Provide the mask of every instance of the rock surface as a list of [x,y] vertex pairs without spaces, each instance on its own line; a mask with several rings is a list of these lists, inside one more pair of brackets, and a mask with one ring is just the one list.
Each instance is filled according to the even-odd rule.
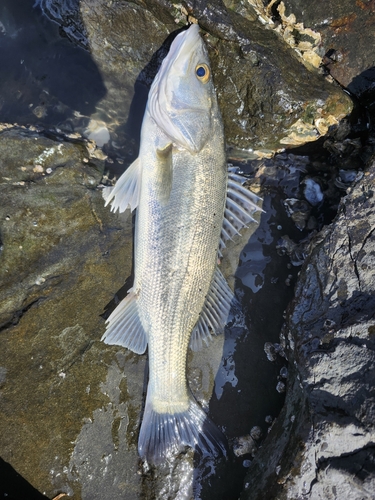
[[[0,208],[1,260],[1,348],[0,359],[1,387],[0,398],[1,456],[34,485],[51,496],[61,492],[72,493],[78,487],[86,498],[96,498],[96,484],[111,480],[111,472],[105,475],[109,462],[119,461],[127,477],[131,479],[127,484],[128,498],[136,498],[132,491],[140,481],[137,471],[138,461],[134,436],[141,407],[145,359],[119,349],[109,350],[99,340],[104,331],[103,308],[113,297],[113,292],[123,285],[123,276],[131,273],[131,221],[114,216],[104,209],[100,191],[96,188],[102,176],[104,161],[91,157],[86,143],[51,140],[33,132],[15,129],[0,134],[1,177],[0,186],[2,203]],[[123,498],[124,484],[120,483],[110,498]]]
[[284,0],[287,15],[294,14],[297,22],[303,22],[305,26],[321,33],[321,41],[320,54],[331,75],[342,85],[347,88],[359,98],[367,91],[372,90],[375,73],[373,50],[375,39],[375,24],[374,7],[372,1],[360,0],[355,2],[338,0],[307,2],[303,0]]
[[[215,82],[225,125],[227,142],[237,147],[268,152],[313,141],[326,134],[331,126],[337,127],[341,119],[350,113],[352,106],[351,100],[339,87],[329,82],[313,68],[308,70],[278,34],[263,27],[251,5],[238,2],[225,4],[218,0],[212,3],[188,1],[180,4],[154,0],[145,2],[104,2],[100,0],[85,0],[78,3],[55,0],[41,0],[44,11],[61,23],[67,34],[75,40],[84,40],[101,73],[107,92],[92,120],[104,120],[120,138],[125,130],[117,124],[127,122],[130,112],[134,130],[134,118],[141,119],[148,89],[160,61],[157,57],[152,65],[148,64],[152,55],[167,37],[167,34],[186,24],[188,18],[198,20],[201,26],[210,33],[208,40]],[[135,111],[135,107],[130,108],[134,85],[139,116]]]
[[249,470],[242,499],[257,500],[264,498],[285,499],[330,499],[351,498],[372,499],[375,491],[375,397],[374,393],[375,373],[375,297],[374,293],[375,245],[375,162],[373,161],[363,178],[342,201],[336,220],[318,234],[314,242],[315,248],[303,266],[283,331],[285,349],[289,362],[290,371],[285,407]]

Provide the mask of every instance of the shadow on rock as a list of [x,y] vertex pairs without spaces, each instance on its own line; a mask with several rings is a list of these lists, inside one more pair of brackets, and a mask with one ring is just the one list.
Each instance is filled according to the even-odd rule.
[[[139,149],[141,127],[148,98],[148,94],[153,81],[158,72],[163,60],[166,56],[173,41],[178,34],[187,29],[187,26],[174,31],[167,37],[161,46],[152,56],[149,62],[142,70],[139,74],[134,85],[134,95],[131,103],[127,122],[123,127],[126,134],[129,139],[134,142],[136,149]],[[121,127],[117,130],[121,132]]]
[[[14,1],[5,0],[0,7],[0,15],[4,26],[4,30],[0,39],[0,63],[2,70],[0,78],[0,107],[2,120],[11,123],[15,121],[22,125],[35,124],[45,127],[55,126],[72,118],[76,120],[90,115],[95,111],[97,103],[106,95],[106,90],[100,73],[96,64],[88,51],[76,46],[66,38],[62,38],[57,24],[53,23],[44,16],[38,7],[33,7],[31,3],[18,0]],[[15,65],[15,59],[20,61],[19,66]]]
[[48,500],[48,498],[37,490],[25,479],[8,463],[1,458],[0,459],[0,496],[9,500]]
[[[134,94],[130,104],[127,122],[117,127],[115,135],[127,139],[122,139],[126,142],[131,154],[128,159],[130,161],[136,159],[139,151],[141,130],[144,114],[147,103],[149,91],[153,81],[161,65],[164,58],[165,58],[174,39],[179,33],[187,29],[187,26],[172,32],[164,41],[157,51],[155,51],[150,60],[138,75],[134,85]],[[107,166],[110,174],[120,176],[123,172],[123,165],[115,163]]]
[[316,236],[314,249],[302,267],[295,291],[295,298],[289,307],[281,339],[288,357],[290,370],[286,403],[279,418],[249,470],[242,499],[257,500],[267,496],[282,500],[298,498],[346,498],[357,496],[366,499],[373,498],[375,479],[373,463],[374,421],[375,404],[373,391],[375,358],[374,351],[374,299],[373,294],[375,211],[373,195],[368,196],[374,183],[375,168],[373,159],[365,173],[342,200],[336,219]]
[[[289,285],[291,271],[295,277],[296,271],[288,268],[289,257],[277,253],[276,248],[280,232],[277,228],[282,224],[284,231],[292,230],[292,220],[287,220],[279,208],[280,196],[276,191],[264,193],[263,211],[258,225],[253,224],[245,233],[243,238],[238,238],[228,249],[228,253],[223,262],[223,271],[230,281],[235,279],[235,292],[241,304],[241,310],[232,310],[230,320],[225,332],[225,341],[222,347],[220,363],[215,378],[215,383],[209,405],[210,415],[219,428],[223,429],[229,441],[230,453],[226,462],[211,463],[210,471],[207,464],[196,462],[194,477],[195,498],[205,499],[236,500],[242,491],[244,478],[262,440],[267,434],[270,425],[282,408],[285,397],[281,387],[285,387],[281,373],[286,370],[287,361],[276,354],[272,360],[265,353],[265,343],[277,344],[285,310],[293,295],[293,288]],[[229,257],[230,265],[226,261]]]
[[347,87],[350,92],[357,96],[359,100],[362,105],[368,107],[372,113],[374,112],[375,102],[375,91],[374,87],[375,75],[375,66],[367,69],[361,73],[357,76],[355,76],[351,82]]

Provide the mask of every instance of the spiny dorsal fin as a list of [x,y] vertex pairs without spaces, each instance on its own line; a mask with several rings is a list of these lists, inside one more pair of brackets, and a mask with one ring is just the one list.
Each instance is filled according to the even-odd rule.
[[101,340],[110,345],[117,345],[125,347],[138,354],[143,354],[147,347],[147,337],[142,325],[139,317],[136,296],[132,289],[130,289],[126,298],[122,300],[109,317],[107,321],[108,325],[106,331]]
[[104,188],[103,193],[103,197],[105,200],[105,207],[111,202],[111,211],[115,212],[118,208],[119,212],[124,212],[128,207],[132,211],[138,206],[139,202],[141,178],[141,163],[139,158],[137,158],[120,177],[113,188],[109,187]]
[[222,232],[221,233],[219,256],[221,256],[221,250],[225,247],[225,243],[228,239],[232,239],[243,227],[247,227],[248,223],[252,222],[256,222],[252,215],[254,212],[262,210],[257,204],[262,199],[244,187],[242,186],[247,179],[235,172],[235,169],[230,169],[228,175],[228,185],[226,205],[224,215]]
[[232,305],[235,300],[234,294],[227,283],[219,268],[216,268],[214,276],[209,290],[199,319],[191,335],[190,346],[193,351],[201,350],[203,342],[207,345],[212,339],[212,334],[216,334],[223,333],[228,317]]

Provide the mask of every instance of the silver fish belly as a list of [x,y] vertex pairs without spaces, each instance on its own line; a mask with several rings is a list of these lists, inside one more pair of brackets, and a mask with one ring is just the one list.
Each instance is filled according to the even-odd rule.
[[140,456],[154,463],[174,455],[187,446],[196,447],[203,453],[226,453],[222,434],[209,420],[191,394],[186,379],[186,359],[190,341],[193,348],[198,348],[211,337],[211,332],[220,333],[225,325],[233,295],[217,266],[219,247],[252,219],[250,214],[256,210],[257,197],[242,187],[242,178],[227,171],[222,122],[210,73],[209,59],[197,25],[193,25],[176,37],[152,85],[143,121],[139,156],[118,181],[115,187],[104,194],[107,203],[111,202],[112,210],[137,209],[135,236],[135,275],[133,287],[108,319],[108,326],[103,338],[106,343],[122,345],[138,353],[144,352],[148,344],[149,362],[149,378],[145,409],[138,444]]

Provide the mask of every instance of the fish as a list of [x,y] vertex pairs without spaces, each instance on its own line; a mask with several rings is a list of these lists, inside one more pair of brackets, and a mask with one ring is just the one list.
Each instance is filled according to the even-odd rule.
[[134,246],[134,282],[128,293],[108,318],[107,327],[102,339],[108,345],[120,345],[142,355],[148,347],[149,377],[144,412],[138,439],[138,452],[142,459],[154,464],[173,458],[190,446],[203,455],[226,455],[227,446],[222,431],[214,425],[192,395],[186,376],[188,348],[199,350],[212,339],[212,334],[223,333],[234,296],[218,266],[218,259],[226,242],[252,221],[260,199],[243,185],[245,179],[227,166],[223,125],[213,81],[208,53],[198,25],[193,24],[175,37],[150,88],[142,124],[139,155],[112,187],[103,192],[106,205],[111,204],[111,211],[136,210]]

